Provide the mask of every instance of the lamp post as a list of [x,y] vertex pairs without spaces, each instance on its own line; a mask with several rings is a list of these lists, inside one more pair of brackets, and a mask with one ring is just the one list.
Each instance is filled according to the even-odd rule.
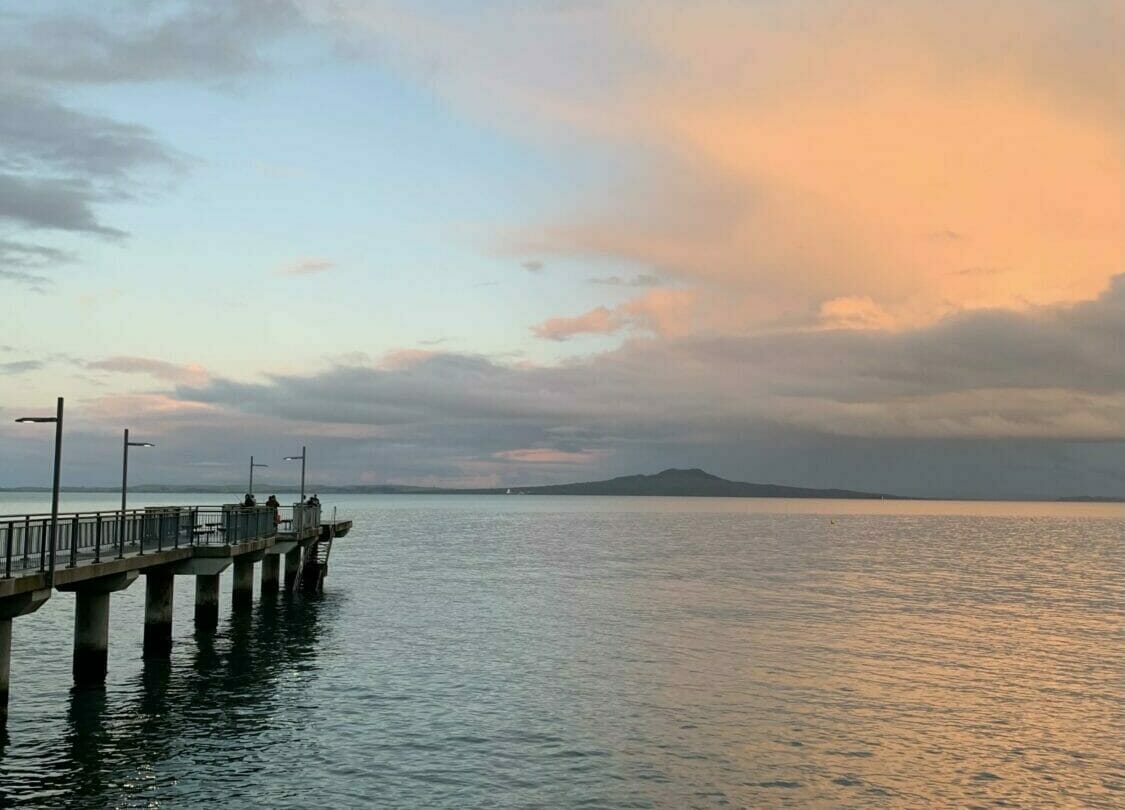
[[[64,409],[64,397],[57,397],[57,414],[53,417],[25,417],[16,419],[16,423],[55,423],[56,427],[54,457],[51,520],[49,541],[50,549],[48,583],[53,584],[57,539],[61,452]],[[43,550],[41,546],[41,568],[43,564]]]
[[305,481],[306,459],[306,447],[302,445],[302,451],[300,455],[291,456],[287,456],[282,460],[289,461],[301,460],[300,496],[300,500],[303,504],[305,493]]
[[129,447],[154,447],[154,444],[147,442],[133,442],[129,440],[130,431],[127,427],[124,431],[123,444],[123,465],[121,499],[121,518],[119,522],[119,549],[124,550],[125,535],[127,480]]
[[254,491],[253,486],[254,469],[257,467],[268,467],[268,464],[259,463],[255,463],[253,455],[250,457],[249,480],[249,486],[248,493],[252,495]]

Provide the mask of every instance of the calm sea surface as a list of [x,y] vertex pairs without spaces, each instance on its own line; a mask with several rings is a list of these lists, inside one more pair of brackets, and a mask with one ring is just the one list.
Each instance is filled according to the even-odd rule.
[[[231,619],[227,573],[219,633],[197,638],[192,627],[193,580],[178,578],[172,665],[145,665],[141,659],[144,582],[112,597],[109,681],[104,693],[70,689],[73,596],[58,593],[37,613],[14,621],[10,721],[0,737],[0,806],[67,807],[733,807],[1122,806],[1125,802],[1125,649],[1122,626],[1125,508],[1119,505],[985,504],[610,498],[331,496],[323,500],[357,522],[352,533],[334,547],[324,597],[256,601],[252,616]],[[43,508],[45,497],[0,495],[0,514]],[[222,496],[135,496],[133,504],[221,502]],[[109,495],[69,498],[68,508],[113,508]]]

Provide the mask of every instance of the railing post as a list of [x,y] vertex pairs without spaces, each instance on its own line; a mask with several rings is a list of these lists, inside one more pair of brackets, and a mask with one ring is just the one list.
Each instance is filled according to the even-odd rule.
[[14,521],[9,521],[7,525],[6,553],[5,556],[5,578],[10,578],[14,536]]
[[72,519],[71,523],[70,542],[70,550],[68,567],[75,567],[77,563],[77,553],[79,529],[79,518],[76,514]]
[[165,530],[166,521],[165,512],[162,510],[159,514],[158,525],[158,537],[157,550],[158,552],[162,551],[162,548]]
[[23,567],[26,569],[28,565],[30,550],[30,539],[31,535],[30,528],[30,516],[26,516],[24,526],[24,542]]
[[47,570],[47,549],[46,536],[47,520],[41,520],[40,542],[40,571],[42,572]]
[[95,535],[95,563],[100,562],[100,548],[102,540],[102,513],[100,512],[96,514]]

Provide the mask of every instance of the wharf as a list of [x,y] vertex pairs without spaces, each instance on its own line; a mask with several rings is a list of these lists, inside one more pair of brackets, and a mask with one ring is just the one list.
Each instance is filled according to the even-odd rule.
[[261,562],[261,595],[276,594],[281,587],[313,594],[322,590],[333,540],[350,532],[352,520],[322,520],[320,507],[297,503],[291,507],[183,506],[64,514],[53,524],[49,515],[0,515],[0,721],[7,715],[13,618],[36,612],[57,590],[76,595],[72,673],[76,686],[104,685],[107,669],[110,594],[125,589],[144,573],[146,582],[143,653],[147,660],[171,657],[174,582],[176,576],[195,576],[195,622],[198,630],[213,631],[218,623],[220,574],[233,567],[232,611],[247,611],[253,603],[254,564]]

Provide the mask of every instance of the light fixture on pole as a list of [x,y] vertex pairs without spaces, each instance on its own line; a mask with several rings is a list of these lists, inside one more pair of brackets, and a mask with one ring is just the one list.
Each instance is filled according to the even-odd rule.
[[300,500],[303,504],[305,497],[305,481],[306,459],[306,447],[302,445],[302,451],[300,455],[291,456],[287,456],[282,460],[289,461],[301,460],[300,496]]
[[133,442],[129,440],[130,431],[126,427],[124,431],[123,446],[123,465],[121,499],[121,515],[119,523],[119,548],[123,554],[125,540],[126,506],[127,480],[129,447],[154,447],[154,444],[147,442]]
[[268,467],[269,465],[262,463],[255,463],[253,455],[250,458],[249,485],[248,494],[253,495],[253,487],[254,469],[257,467]]
[[[49,550],[50,554],[48,580],[49,584],[53,584],[57,539],[60,478],[61,451],[64,409],[64,398],[60,396],[57,400],[57,409],[55,417],[25,417],[16,419],[16,423],[55,423],[56,427],[53,476],[51,520],[49,542]],[[45,546],[41,546],[41,568],[43,566]]]

